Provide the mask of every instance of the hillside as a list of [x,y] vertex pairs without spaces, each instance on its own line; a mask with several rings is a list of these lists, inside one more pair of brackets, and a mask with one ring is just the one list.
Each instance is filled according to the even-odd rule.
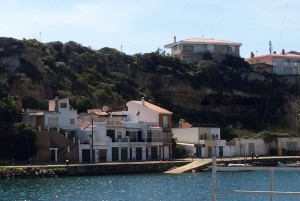
[[286,107],[291,106],[290,101],[297,96],[298,90],[297,80],[293,83],[289,83],[275,76],[254,72],[244,60],[239,58],[229,57],[219,65],[206,60],[196,64],[188,63],[166,56],[159,50],[155,52],[130,56],[111,48],[103,48],[99,50],[94,50],[72,41],[64,44],[60,42],[42,43],[36,40],[18,40],[11,38],[0,38],[0,84],[2,91],[9,95],[18,97],[19,103],[19,109],[26,108],[46,109],[46,104],[45,100],[54,98],[54,96],[69,97],[72,106],[80,112],[90,108],[101,108],[106,104],[111,110],[123,107],[128,100],[139,99],[144,96],[146,100],[166,108],[174,113],[174,125],[181,117],[195,125],[200,124],[216,124],[224,128],[230,125],[235,125],[238,120],[245,128],[258,130],[273,126],[286,128],[292,126],[285,123],[288,118]]

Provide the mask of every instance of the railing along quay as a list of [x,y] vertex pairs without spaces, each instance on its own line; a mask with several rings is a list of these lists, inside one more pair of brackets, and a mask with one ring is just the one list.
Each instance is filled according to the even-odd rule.
[[[275,175],[275,171],[299,171],[300,167],[257,167],[253,166],[235,167],[231,167],[217,166],[216,159],[215,155],[212,158],[212,201],[216,201],[217,195],[218,194],[241,194],[262,195],[269,195],[270,199],[270,201],[274,201],[274,196],[278,195],[299,196],[300,196],[300,192],[291,192],[275,191],[274,185]],[[230,171],[269,171],[269,191],[254,191],[242,190],[222,189],[217,189],[217,172],[220,171],[225,171],[223,170]]]

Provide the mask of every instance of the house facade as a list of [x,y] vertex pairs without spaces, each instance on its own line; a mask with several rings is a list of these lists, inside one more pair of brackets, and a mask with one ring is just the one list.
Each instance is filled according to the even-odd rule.
[[76,130],[77,118],[77,110],[72,109],[70,108],[69,99],[67,98],[59,99],[59,97],[57,97],[53,100],[48,100],[48,110],[44,111],[38,110],[32,110],[28,109],[23,111],[22,114],[22,122],[29,124],[32,126],[39,128],[39,130],[44,129],[56,128],[60,129],[69,130]]
[[37,147],[37,153],[36,160],[40,162],[60,162],[64,161],[68,159],[71,162],[78,162],[78,149],[76,137],[77,123],[77,110],[71,109],[68,98],[59,99],[61,98],[57,97],[52,100],[48,100],[48,110],[32,110],[28,109],[22,111],[22,122],[30,125],[36,128],[37,132],[37,139],[36,143]]
[[177,144],[182,146],[187,150],[189,151],[191,155],[198,157],[211,157],[215,152],[217,157],[222,157],[228,155],[224,153],[224,149],[226,141],[220,139],[220,128],[198,127],[193,127],[189,128],[173,128],[173,136],[176,140]]
[[173,136],[176,140],[176,144],[183,146],[192,156],[199,157],[205,157],[211,158],[214,153],[218,157],[245,157],[253,155],[268,155],[271,145],[266,144],[263,139],[252,139],[236,138],[231,141],[221,140],[220,128],[206,127],[185,127],[187,122],[182,119],[179,122],[179,128],[173,128]]
[[165,45],[164,48],[168,48],[171,49],[171,56],[180,58],[182,60],[196,63],[200,61],[209,53],[212,57],[213,61],[218,62],[216,63],[221,63],[222,61],[227,55],[240,56],[240,49],[241,43],[234,42],[222,40],[213,39],[199,38],[193,38],[176,41],[176,37],[174,37],[174,42],[170,44]]
[[284,75],[299,75],[300,73],[300,54],[296,52],[290,52],[286,53],[285,54],[284,49],[281,54],[276,54],[276,53],[257,56],[252,55],[250,58],[245,59],[248,63],[256,69],[259,68],[260,71],[263,71],[283,76]]
[[79,162],[87,162],[124,161],[169,159],[171,156],[171,115],[172,113],[153,104],[147,102],[142,99],[142,101],[131,101],[127,103],[128,110],[107,113],[102,111],[91,111],[90,113],[80,114],[78,120],[78,126],[79,130],[77,133],[79,142]]

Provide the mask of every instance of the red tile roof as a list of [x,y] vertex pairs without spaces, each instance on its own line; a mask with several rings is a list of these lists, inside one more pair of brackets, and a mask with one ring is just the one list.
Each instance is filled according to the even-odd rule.
[[[144,101],[144,106],[157,112],[160,114],[173,114],[173,113],[165,109],[155,105],[146,101]],[[142,105],[142,103],[141,103],[142,101],[132,101],[138,104]]]
[[284,54],[268,54],[256,56],[252,58],[252,57],[244,59],[247,61],[251,61],[256,59],[265,58],[291,58],[300,59],[300,55],[296,54],[286,53],[287,54],[282,55]]

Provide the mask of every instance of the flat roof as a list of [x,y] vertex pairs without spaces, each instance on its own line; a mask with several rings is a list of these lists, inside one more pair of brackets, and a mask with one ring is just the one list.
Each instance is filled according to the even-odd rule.
[[171,43],[164,46],[166,48],[170,48],[176,45],[183,44],[207,44],[224,45],[231,45],[240,46],[243,44],[241,43],[235,42],[223,40],[216,39],[198,38],[188,38],[190,39],[179,40],[181,41]]

